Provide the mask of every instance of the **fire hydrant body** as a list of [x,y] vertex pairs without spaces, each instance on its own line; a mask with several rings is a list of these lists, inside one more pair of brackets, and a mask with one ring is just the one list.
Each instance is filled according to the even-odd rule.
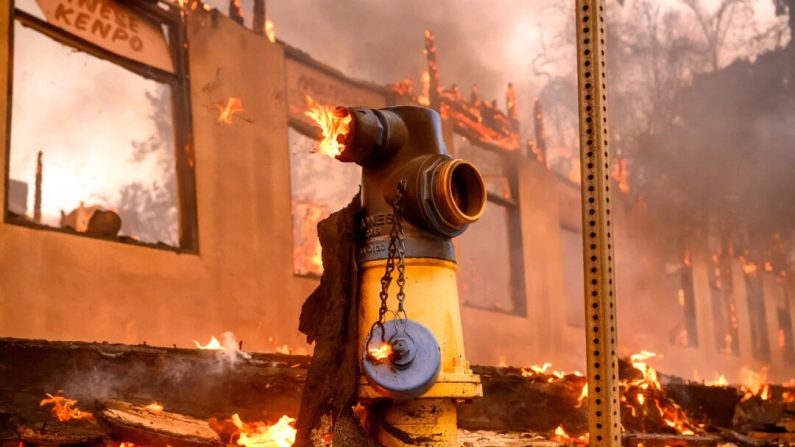
[[[480,378],[471,371],[465,355],[456,276],[456,264],[452,239],[483,214],[487,190],[478,171],[470,162],[452,159],[447,153],[442,137],[440,116],[434,111],[423,107],[402,106],[378,110],[359,108],[346,109],[352,116],[351,131],[346,140],[345,149],[337,158],[343,161],[354,162],[362,166],[362,208],[357,245],[357,259],[359,267],[359,304],[358,337],[361,362],[368,362],[367,344],[372,338],[373,323],[379,320],[382,310],[383,284],[390,243],[394,237],[393,226],[396,219],[402,220],[401,243],[405,248],[405,315],[416,327],[426,329],[435,337],[440,358],[438,373],[427,383],[420,383],[421,394],[374,381],[360,374],[357,397],[367,409],[366,426],[384,446],[457,446],[457,435],[455,403],[482,396]],[[395,217],[393,206],[397,194],[403,194],[402,216]],[[412,374],[411,366],[395,365],[394,375]],[[388,297],[396,296],[398,287],[394,280],[388,288]],[[398,193],[401,182],[405,190]]]
[[[482,396],[482,390],[479,376],[472,374],[465,357],[456,281],[456,264],[452,261],[430,258],[408,258],[406,262],[407,282],[406,287],[407,305],[410,318],[423,323],[437,338],[442,358],[441,371],[434,385],[419,398],[411,400],[390,400],[382,402],[374,401],[383,398],[383,394],[376,389],[361,374],[357,394],[360,400],[370,402],[370,413],[368,417],[379,441],[386,447],[415,445],[428,446],[456,446],[457,433],[455,401],[467,400]],[[378,316],[378,294],[384,269],[384,261],[369,261],[360,265],[360,292],[359,347],[363,349],[371,324]],[[359,358],[367,353],[361,352]]]

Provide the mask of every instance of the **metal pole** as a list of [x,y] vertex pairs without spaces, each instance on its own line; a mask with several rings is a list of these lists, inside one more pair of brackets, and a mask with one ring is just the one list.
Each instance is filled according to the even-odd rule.
[[583,234],[584,277],[586,328],[587,376],[589,400],[589,423],[590,445],[618,447],[622,442],[619,407],[618,364],[615,350],[617,337],[615,307],[613,241],[610,205],[610,186],[608,148],[606,39],[605,0],[575,0],[578,74],[578,85]]

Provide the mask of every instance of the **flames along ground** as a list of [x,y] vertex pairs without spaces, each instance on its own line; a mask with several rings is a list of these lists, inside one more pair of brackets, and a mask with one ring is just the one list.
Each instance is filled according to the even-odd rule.
[[[624,421],[637,428],[639,420],[653,420],[659,417],[673,433],[684,436],[703,435],[706,431],[705,424],[691,419],[674,400],[667,395],[656,370],[648,363],[658,356],[650,351],[642,351],[630,356],[627,361],[632,370],[620,382],[622,408],[625,412]],[[287,447],[292,445],[295,439],[295,419],[287,415],[269,423],[260,421],[250,422],[243,421],[237,413],[221,421],[210,419],[210,426],[226,440],[227,445]],[[579,389],[573,409],[587,405],[588,388],[583,376],[579,371],[566,372],[553,369],[550,362],[533,366],[520,370],[522,378],[550,384],[567,382],[579,384]],[[53,393],[41,400],[40,406],[49,408],[53,419],[59,423],[77,420],[92,424],[97,423],[93,414],[80,408],[77,400],[64,396],[60,393]],[[743,382],[739,387],[742,400],[757,399],[764,401],[771,399],[772,394],[764,370],[757,372],[745,367],[743,374]],[[232,354],[243,355],[233,336],[228,332],[223,335],[224,343],[214,336],[208,344],[195,343],[199,350],[220,351],[218,355]],[[559,425],[547,434],[548,439],[571,445],[585,445],[589,442],[587,433],[578,433],[563,425]],[[155,414],[166,411],[160,403],[152,402],[142,408]],[[727,387],[726,377],[720,376],[717,380],[703,383],[714,387]],[[781,399],[785,402],[795,402],[795,395],[785,390]],[[117,446],[139,447],[128,441],[120,440]],[[373,355],[389,354],[379,351]]]

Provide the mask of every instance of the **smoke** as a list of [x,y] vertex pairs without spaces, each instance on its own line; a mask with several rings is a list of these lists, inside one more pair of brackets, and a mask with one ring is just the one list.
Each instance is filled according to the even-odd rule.
[[232,367],[240,360],[251,360],[251,355],[240,350],[240,345],[235,336],[231,331],[228,331],[221,334],[221,342],[224,349],[220,353],[219,359],[222,361],[218,366],[222,368]]
[[[467,95],[472,84],[477,83],[484,100],[497,99],[499,106],[504,109],[506,85],[511,81],[516,86],[520,120],[525,127],[532,121],[531,110],[533,100],[545,77],[535,75],[532,65],[544,36],[557,33],[557,1],[504,0],[497,3],[459,0],[382,2],[367,0],[340,1],[330,0],[297,0],[286,2],[267,1],[267,17],[275,23],[277,38],[352,77],[385,85],[410,76],[418,84],[426,63],[423,53],[424,29],[431,29],[436,35],[437,54],[442,87],[456,84]],[[241,6],[245,14],[246,26],[251,26],[252,0],[242,0]],[[206,2],[226,14],[228,7],[227,0],[215,0]]]
[[[98,356],[94,361],[92,368],[86,368],[82,365],[64,369],[62,377],[55,377],[50,384],[50,390],[64,389],[66,395],[88,397],[99,400],[125,398],[129,397],[141,400],[156,399],[160,396],[152,394],[152,390],[170,390],[177,386],[192,386],[201,391],[224,382],[223,378],[232,378],[244,373],[245,367],[251,365],[252,355],[242,351],[235,335],[231,332],[224,332],[221,336],[222,350],[197,350],[193,352],[182,351],[163,356],[162,352],[150,351],[146,348],[141,352],[122,352],[112,349],[107,352],[97,349]],[[197,371],[197,363],[202,365],[201,371]],[[128,356],[129,360],[117,359]]]

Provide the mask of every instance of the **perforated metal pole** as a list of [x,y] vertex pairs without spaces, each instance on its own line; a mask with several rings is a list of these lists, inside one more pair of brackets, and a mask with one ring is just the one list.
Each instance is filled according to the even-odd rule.
[[619,408],[618,368],[616,352],[617,328],[616,330],[613,249],[613,227],[611,222],[607,106],[606,25],[604,0],[575,0],[577,44],[580,146],[584,261],[587,370],[590,445],[618,447],[622,442]]

